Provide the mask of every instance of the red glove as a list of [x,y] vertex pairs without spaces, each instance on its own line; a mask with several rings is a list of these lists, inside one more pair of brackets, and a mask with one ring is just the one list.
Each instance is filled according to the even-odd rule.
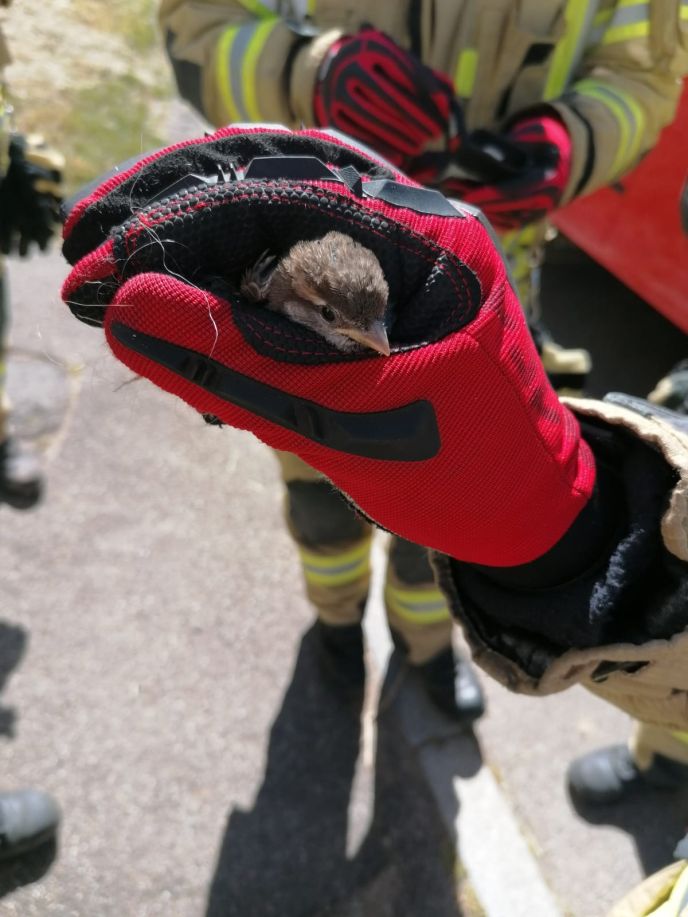
[[553,112],[525,118],[512,125],[506,136],[492,135],[485,131],[476,132],[473,136],[481,148],[486,161],[492,159],[497,172],[502,171],[506,177],[490,182],[488,166],[486,170],[487,183],[449,179],[442,186],[444,192],[481,208],[493,225],[501,230],[513,230],[541,219],[558,206],[569,179],[571,162],[571,138],[563,122]]
[[333,127],[362,142],[419,181],[422,177],[415,174],[414,160],[427,153],[422,165],[424,183],[431,181],[433,171],[432,160],[446,162],[446,154],[457,151],[464,131],[462,112],[451,83],[446,76],[427,67],[413,54],[402,49],[383,32],[366,28],[355,36],[342,38],[331,46],[321,68],[314,99],[315,124]]
[[[575,419],[550,388],[502,262],[486,228],[471,212],[458,210],[437,192],[421,188],[326,132],[235,128],[164,150],[113,176],[76,204],[66,224],[64,253],[74,265],[62,293],[77,316],[103,324],[112,352],[130,368],[204,413],[251,432],[274,448],[293,452],[318,469],[379,525],[410,540],[470,562],[501,566],[525,563],[543,554],[563,535],[589,499],[595,479],[594,462]],[[280,257],[298,241],[317,238],[334,229],[349,235],[376,254],[389,287],[388,331],[393,353],[342,352],[305,326],[241,298],[237,291],[243,273],[267,250]]]

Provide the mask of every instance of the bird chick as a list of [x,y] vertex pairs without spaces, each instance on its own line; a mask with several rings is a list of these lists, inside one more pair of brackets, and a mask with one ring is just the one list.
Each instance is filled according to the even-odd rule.
[[373,252],[344,234],[332,230],[320,239],[297,242],[281,260],[266,252],[243,276],[240,289],[245,297],[310,328],[341,351],[348,352],[369,348],[383,355],[390,355],[390,347],[384,322],[389,290],[379,262]]

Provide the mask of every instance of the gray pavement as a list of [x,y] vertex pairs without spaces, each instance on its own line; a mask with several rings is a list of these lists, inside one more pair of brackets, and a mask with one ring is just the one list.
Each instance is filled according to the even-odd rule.
[[3,570],[0,673],[11,678],[1,697],[3,788],[34,784],[55,794],[65,813],[58,852],[0,868],[0,914],[168,917],[248,915],[459,915],[452,845],[415,761],[399,751],[399,731],[381,716],[376,736],[370,726],[377,704],[373,681],[363,740],[358,712],[336,701],[318,681],[296,555],[282,527],[280,489],[273,457],[248,435],[207,427],[193,412],[141,382],[120,387],[131,376],[110,357],[99,333],[77,323],[59,303],[56,291],[65,271],[57,255],[12,266],[16,341],[31,349],[60,355],[72,367],[82,365],[80,392],[68,433],[50,465],[48,498],[38,511],[21,515],[1,507],[0,564]]
[[[60,303],[57,291],[65,270],[57,254],[11,265],[15,344],[61,358],[78,375],[79,390],[66,435],[52,451],[47,499],[38,511],[22,515],[1,507],[0,751],[6,788],[32,784],[53,792],[65,810],[59,848],[0,869],[0,914],[40,917],[280,916],[287,917],[442,917],[466,913],[456,897],[454,848],[466,863],[483,864],[475,886],[482,884],[503,825],[516,826],[536,874],[562,914],[595,917],[645,872],[668,860],[687,810],[659,796],[590,823],[568,804],[561,781],[567,760],[585,749],[626,738],[627,719],[581,691],[540,701],[512,696],[489,684],[490,711],[478,730],[478,746],[435,723],[415,745],[403,728],[405,712],[395,712],[393,671],[382,688],[376,634],[371,632],[371,683],[363,715],[334,701],[318,679],[296,556],[281,525],[278,475],[270,454],[248,435],[207,427],[188,408],[130,377],[110,356],[98,332],[77,323]],[[564,303],[590,302],[583,271],[576,286],[564,273],[548,275]],[[667,363],[678,338],[661,326],[665,350],[652,358]],[[623,311],[624,294],[615,287],[606,302]],[[508,895],[489,914],[515,914]],[[446,783],[455,748],[458,783]],[[444,755],[440,767],[427,749]]]

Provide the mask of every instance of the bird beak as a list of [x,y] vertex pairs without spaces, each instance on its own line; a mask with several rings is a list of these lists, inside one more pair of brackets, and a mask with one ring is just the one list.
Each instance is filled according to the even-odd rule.
[[357,329],[340,329],[340,333],[365,346],[385,356],[389,356],[391,352],[388,338],[384,323],[381,321],[376,321],[371,324],[369,328],[365,330]]

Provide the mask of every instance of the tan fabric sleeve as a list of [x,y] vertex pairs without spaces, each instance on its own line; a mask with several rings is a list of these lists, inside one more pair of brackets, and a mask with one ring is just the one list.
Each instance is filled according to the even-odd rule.
[[[552,103],[564,120],[572,136],[574,153],[572,171],[565,195],[566,202],[576,195],[593,191],[618,179],[635,166],[641,157],[656,144],[662,129],[673,120],[681,91],[681,78],[688,74],[688,20],[681,18],[681,0],[652,0],[634,7],[618,5],[615,13],[597,37],[597,41],[584,57],[571,86],[560,99]],[[631,22],[627,17],[633,14],[646,19]]]
[[273,14],[257,0],[196,0],[162,0],[159,17],[181,92],[189,98],[182,83],[184,77],[194,77],[199,83],[200,100],[196,100],[209,120],[217,126],[232,122],[276,122],[296,127],[300,119],[292,107],[289,90],[289,65],[295,46],[303,41],[279,16]]
[[344,33],[339,30],[329,30],[303,46],[297,54],[291,71],[290,92],[290,103],[298,124],[309,126],[314,125],[313,104],[317,74],[328,50]]
[[650,917],[657,913],[657,909],[669,898],[674,887],[688,866],[686,860],[681,860],[666,867],[660,871],[653,874],[637,886],[612,908],[606,917]]

